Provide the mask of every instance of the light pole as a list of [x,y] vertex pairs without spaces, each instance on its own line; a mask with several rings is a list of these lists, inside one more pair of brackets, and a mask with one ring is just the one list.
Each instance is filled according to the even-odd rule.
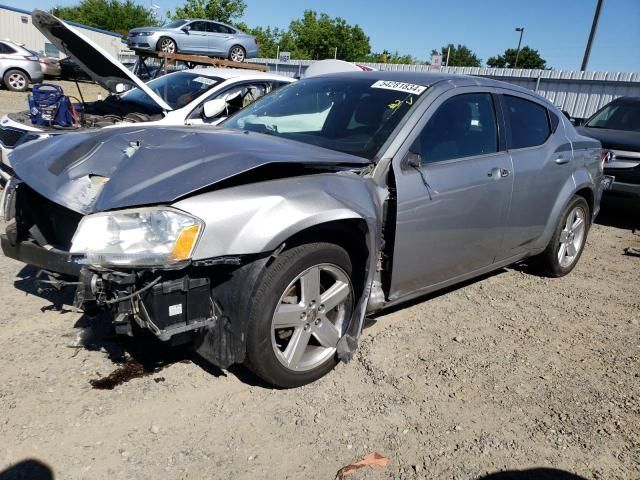
[[524,27],[518,27],[514,30],[520,33],[519,42],[518,44],[515,62],[514,67],[514,69],[517,68],[519,54],[521,46],[522,39],[524,30]]
[[585,71],[587,68],[591,51],[592,45],[594,40],[603,2],[603,0],[598,0],[591,29],[581,67],[581,71]]

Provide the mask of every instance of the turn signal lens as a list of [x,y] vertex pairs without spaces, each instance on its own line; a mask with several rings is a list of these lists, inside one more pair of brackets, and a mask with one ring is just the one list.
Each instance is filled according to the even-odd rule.
[[178,261],[190,258],[192,252],[199,234],[200,229],[200,225],[193,225],[182,230],[172,250],[170,257],[174,260]]

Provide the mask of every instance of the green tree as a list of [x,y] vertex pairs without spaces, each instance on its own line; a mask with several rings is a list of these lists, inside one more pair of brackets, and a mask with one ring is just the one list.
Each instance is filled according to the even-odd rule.
[[424,64],[425,62],[421,61],[409,54],[401,54],[397,51],[391,52],[385,49],[380,53],[373,52],[358,60],[365,62],[376,63],[403,64]]
[[52,14],[64,20],[72,21],[99,28],[125,34],[131,29],[136,27],[158,25],[158,21],[155,17],[152,10],[135,3],[131,0],[81,0],[78,5],[69,7],[58,6],[51,9]]
[[242,0],[186,0],[182,6],[177,8],[172,12],[167,12],[170,19],[197,18],[203,18],[227,23],[231,23],[235,20],[243,16],[246,9],[246,3]]
[[527,46],[520,49],[519,55],[516,49],[511,48],[506,50],[502,55],[491,57],[487,60],[487,65],[491,67],[500,68],[515,68],[516,58],[517,55],[517,68],[528,69],[546,69],[546,62],[540,55],[538,51]]
[[290,48],[311,59],[320,59],[333,58],[335,54],[339,59],[353,61],[368,55],[370,51],[370,41],[368,37],[359,25],[350,25],[343,19],[339,17],[333,18],[324,13],[320,13],[310,10],[306,10],[302,18],[292,21],[287,32],[282,36],[281,41],[289,44]]
[[449,51],[449,61],[447,66],[479,67],[481,66],[481,59],[471,50],[467,46],[459,44],[456,46],[452,43],[442,47],[440,51],[432,50],[432,55],[439,54],[443,56],[443,66],[447,60],[447,55]]

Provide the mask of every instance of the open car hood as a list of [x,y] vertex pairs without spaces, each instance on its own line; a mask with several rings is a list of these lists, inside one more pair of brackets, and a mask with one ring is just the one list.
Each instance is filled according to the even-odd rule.
[[117,85],[122,84],[137,87],[143,91],[166,112],[172,108],[142,81],[123,65],[91,40],[72,28],[56,17],[46,12],[37,9],[32,12],[32,23],[38,30],[62,52],[70,57],[96,82],[111,93],[122,93],[117,91]]
[[[115,209],[170,203],[223,181],[249,172],[246,183],[298,175],[301,168],[323,171],[366,166],[370,163],[367,159],[268,135],[208,126],[193,127],[129,127],[103,130],[91,133],[71,133],[28,143],[15,149],[11,155],[12,166],[18,178],[43,196],[69,209],[84,214]],[[276,166],[277,170],[264,171],[259,169],[266,166]]]

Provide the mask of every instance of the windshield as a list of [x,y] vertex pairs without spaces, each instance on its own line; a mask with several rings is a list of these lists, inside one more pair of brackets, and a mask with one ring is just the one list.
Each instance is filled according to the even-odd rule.
[[185,20],[177,20],[172,22],[171,22],[164,25],[164,28],[178,28],[188,22]]
[[373,159],[382,145],[427,87],[399,82],[379,81],[367,74],[365,78],[315,78],[303,80],[281,89],[249,106],[223,123],[224,127],[258,132],[290,139],[367,158]]
[[640,132],[640,102],[636,103],[625,103],[622,102],[610,104],[604,108],[588,121],[586,127],[608,129]]
[[[178,109],[186,105],[210,89],[223,82],[221,78],[184,71],[166,75],[148,82],[147,86],[166,102],[173,109]],[[135,88],[123,95],[122,99],[131,102],[141,105],[152,111],[158,110],[158,106],[148,95],[138,88]]]

